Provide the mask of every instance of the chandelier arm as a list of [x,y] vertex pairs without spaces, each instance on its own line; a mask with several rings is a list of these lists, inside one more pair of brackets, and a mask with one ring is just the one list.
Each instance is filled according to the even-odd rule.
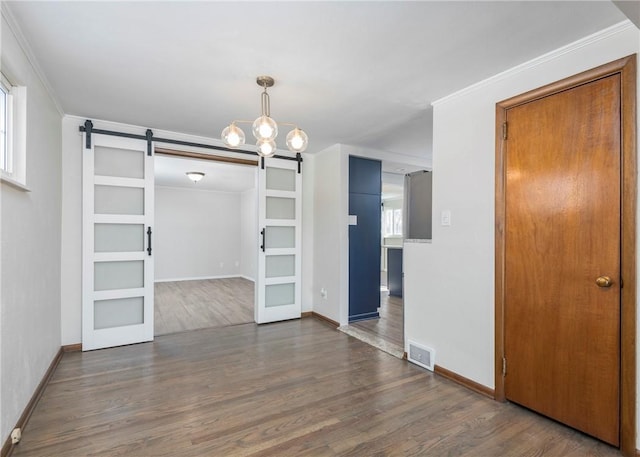
[[[298,126],[299,125],[294,123],[288,122],[284,122],[274,121],[279,125],[295,127],[297,128]],[[230,123],[252,123],[255,121],[240,119],[236,120],[234,120]]]
[[[237,120],[233,120],[230,124],[235,124],[240,123],[251,124],[255,121],[250,120],[240,119],[235,119]],[[290,126],[295,128],[299,128],[297,124],[289,122],[282,122],[276,121],[277,125]]]

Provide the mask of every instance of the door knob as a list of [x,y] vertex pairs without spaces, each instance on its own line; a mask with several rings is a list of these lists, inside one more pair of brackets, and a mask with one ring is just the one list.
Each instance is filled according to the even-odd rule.
[[613,284],[610,277],[606,276],[601,276],[596,279],[596,283],[598,287],[606,288],[611,286]]

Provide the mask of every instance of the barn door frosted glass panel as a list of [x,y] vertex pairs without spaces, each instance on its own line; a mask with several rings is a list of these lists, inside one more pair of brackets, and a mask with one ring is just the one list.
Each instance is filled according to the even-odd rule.
[[94,240],[95,252],[142,252],[144,249],[144,225],[140,224],[118,224],[96,223],[94,227]]
[[266,190],[273,190],[288,191],[295,192],[296,190],[296,171],[293,169],[287,169],[275,167],[267,167],[266,172]]
[[145,177],[145,151],[133,151],[129,149],[115,148],[95,146],[95,175],[100,176],[106,176],[126,178],[137,178],[141,179]]
[[266,226],[266,248],[270,249],[277,248],[295,248],[295,227],[281,226]]
[[95,185],[95,214],[102,214],[137,215],[144,215],[144,189],[132,187],[123,187],[108,185]]
[[295,301],[295,283],[288,283],[284,284],[266,285],[266,298],[265,302],[266,307],[271,307],[287,305],[292,305]]
[[143,324],[144,320],[144,297],[133,297],[131,298],[125,298],[105,300],[99,300],[95,302],[94,323],[94,327],[96,330],[126,326]]
[[267,278],[284,277],[291,277],[295,276],[295,255],[272,255],[266,257],[265,264],[266,262],[266,274]]
[[144,260],[137,260],[134,261],[96,262],[94,268],[94,291],[121,289],[127,289],[140,288],[144,287]]
[[291,220],[295,219],[295,198],[267,197],[266,202],[266,219],[278,219]]

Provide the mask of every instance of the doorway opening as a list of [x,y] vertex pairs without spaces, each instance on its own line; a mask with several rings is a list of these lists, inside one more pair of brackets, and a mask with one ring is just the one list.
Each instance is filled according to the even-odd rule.
[[[380,222],[380,230],[377,237],[369,236],[369,243],[374,243],[378,246],[363,246],[368,251],[379,250],[379,275],[369,275],[378,282],[371,286],[380,297],[372,317],[352,321],[343,331],[382,350],[400,358],[404,356],[404,320],[402,290],[403,286],[402,261],[404,208],[404,174],[405,168],[383,162],[378,175],[380,192],[377,207],[367,207]],[[356,223],[370,219],[362,211],[362,205],[350,205],[350,213],[357,215]],[[350,233],[350,244],[355,241],[351,238],[355,233]],[[388,171],[390,167],[401,171]]]
[[[205,328],[213,328],[254,322],[255,306],[255,283],[257,263],[257,169],[255,160],[238,163],[200,158],[195,155],[185,157],[180,151],[169,151],[156,148],[155,169],[155,285],[154,334],[159,335]],[[205,174],[198,182],[187,177],[187,172],[197,172]]]

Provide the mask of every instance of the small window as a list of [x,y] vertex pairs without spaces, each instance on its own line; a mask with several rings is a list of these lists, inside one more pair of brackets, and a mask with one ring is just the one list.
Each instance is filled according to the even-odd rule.
[[26,186],[26,87],[13,85],[4,74],[0,73],[0,172],[3,180],[20,187]]
[[402,236],[402,228],[403,224],[402,209],[394,209],[390,208],[384,210],[384,230],[383,237]]

